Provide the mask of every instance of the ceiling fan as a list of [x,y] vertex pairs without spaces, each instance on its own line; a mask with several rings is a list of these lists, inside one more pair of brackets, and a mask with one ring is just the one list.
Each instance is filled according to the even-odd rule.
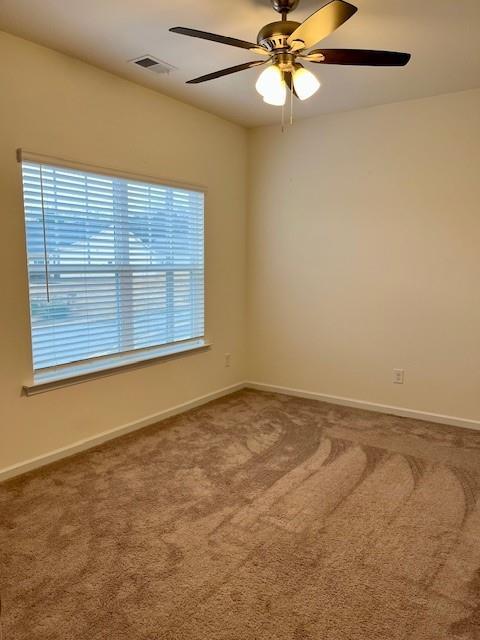
[[298,6],[299,0],[271,0],[273,9],[281,14],[281,20],[267,24],[258,33],[256,44],[242,40],[184,27],[172,27],[170,31],[184,35],[216,42],[244,49],[263,57],[263,59],[251,61],[202,76],[188,81],[188,84],[197,84],[268,63],[270,65],[260,74],[255,87],[266,103],[277,106],[285,105],[288,89],[302,101],[310,97],[319,89],[320,84],[316,76],[303,66],[303,62],[322,64],[371,66],[405,66],[409,61],[411,56],[407,53],[357,49],[319,49],[306,51],[329,35],[355,14],[358,8],[343,0],[331,0],[301,23],[288,19],[288,14]]

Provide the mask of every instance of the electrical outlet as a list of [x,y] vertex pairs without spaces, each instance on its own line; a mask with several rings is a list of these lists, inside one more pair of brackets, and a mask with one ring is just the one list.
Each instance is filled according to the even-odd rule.
[[393,369],[393,373],[392,382],[395,384],[404,384],[404,377],[405,371],[402,369]]
[[225,353],[224,360],[225,358],[225,367],[230,367],[231,365],[231,354],[229,353]]

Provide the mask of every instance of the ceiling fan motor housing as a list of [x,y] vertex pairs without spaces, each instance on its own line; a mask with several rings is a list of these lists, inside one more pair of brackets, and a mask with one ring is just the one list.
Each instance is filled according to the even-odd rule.
[[271,0],[274,10],[282,14],[292,12],[298,5],[300,0]]
[[284,20],[266,24],[260,31],[257,37],[257,43],[265,48],[269,51],[288,50],[289,47],[287,41],[288,37],[296,30],[300,23],[294,21]]

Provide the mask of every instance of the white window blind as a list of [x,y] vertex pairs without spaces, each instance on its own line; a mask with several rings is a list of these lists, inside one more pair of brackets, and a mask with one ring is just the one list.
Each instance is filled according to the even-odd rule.
[[167,345],[204,336],[204,192],[88,172],[36,162],[22,161],[30,300],[33,361],[35,372],[91,359]]

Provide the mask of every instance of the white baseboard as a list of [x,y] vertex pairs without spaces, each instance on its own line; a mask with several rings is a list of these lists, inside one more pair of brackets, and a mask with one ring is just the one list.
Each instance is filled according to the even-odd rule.
[[436,423],[443,424],[476,430],[480,430],[480,421],[426,412],[354,399],[329,395],[273,385],[255,382],[246,382],[245,387],[258,390],[294,396],[326,402],[334,404],[356,408],[403,417],[411,418]]
[[92,437],[78,441],[73,444],[54,451],[0,470],[0,482],[94,447],[107,441],[161,421],[242,389],[247,388],[316,400],[338,405],[345,406],[404,417],[476,430],[480,430],[480,421],[420,411],[343,397],[324,394],[274,385],[266,384],[252,381],[239,383],[226,387],[144,418],[98,434]]
[[0,470],[0,482],[35,469],[58,460],[94,447],[107,441],[156,423],[224,396],[244,388],[246,384],[242,382],[224,388],[162,411],[144,418],[98,434],[92,437],[84,439],[46,454]]

